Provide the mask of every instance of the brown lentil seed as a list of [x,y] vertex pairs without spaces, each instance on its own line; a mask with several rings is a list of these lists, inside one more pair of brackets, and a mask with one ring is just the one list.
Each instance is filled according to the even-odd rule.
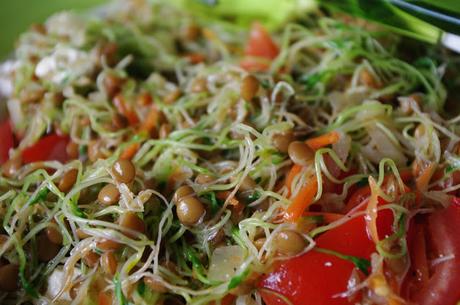
[[191,195],[194,194],[194,189],[187,185],[183,185],[176,190],[173,196],[173,202],[176,204],[183,198]]
[[137,95],[136,101],[137,105],[142,107],[147,106],[151,104],[153,100],[152,96],[147,92],[143,92],[145,93],[141,93],[138,97]]
[[315,153],[314,152],[308,145],[303,142],[299,141],[294,141],[289,144],[288,149],[288,154],[291,160],[295,163],[301,165],[307,165],[309,161],[313,160],[314,158]]
[[115,75],[111,74],[108,74],[104,79],[103,83],[106,91],[109,98],[112,98],[121,91],[124,81],[123,79]]
[[91,250],[84,254],[83,259],[85,263],[88,267],[93,268],[98,263],[99,259],[99,255],[93,251]]
[[240,185],[239,191],[244,192],[251,191],[255,189],[257,185],[253,179],[251,177],[247,176],[242,180],[242,181]]
[[57,245],[62,245],[63,241],[63,237],[61,233],[57,227],[55,226],[57,225],[49,225],[46,229],[46,234],[49,240],[53,243]]
[[124,159],[120,159],[113,165],[112,170],[113,174],[118,182],[127,184],[132,182],[134,179],[136,174],[136,170],[134,164],[129,160]]
[[254,246],[258,249],[256,250],[260,250],[262,248],[266,241],[266,238],[264,237],[260,238],[259,238],[254,241]]
[[298,233],[294,231],[290,231],[286,230],[280,232],[275,236],[274,243],[277,250],[280,254],[291,256],[298,254],[304,250],[307,245],[305,240],[303,236]]
[[104,56],[108,65],[111,66],[113,66],[116,62],[116,57],[118,48],[117,44],[113,43],[114,42],[110,42],[105,44],[98,50],[99,52],[99,56]]
[[164,97],[164,102],[167,104],[171,104],[178,100],[181,97],[182,93],[179,89],[175,89],[169,93]]
[[69,158],[72,159],[78,159],[79,155],[79,145],[76,143],[72,141],[71,141],[67,144],[66,148],[66,152]]
[[203,205],[200,200],[195,197],[189,196],[190,197],[185,197],[180,200],[176,207],[176,212],[179,219],[181,223],[185,225],[190,226],[197,224],[202,218],[205,213],[205,209]]
[[19,98],[20,99],[22,103],[28,104],[37,103],[41,101],[44,96],[46,92],[46,90],[42,88],[38,88],[30,91],[22,91]]
[[81,282],[77,282],[79,283],[75,283],[70,290],[69,293],[70,298],[73,300],[77,297],[79,289],[81,288],[80,285],[81,287]]
[[128,120],[126,117],[119,113],[115,113],[112,117],[112,124],[115,130],[122,129],[126,128],[129,124]]
[[207,80],[204,78],[198,78],[194,80],[191,87],[191,92],[194,93],[198,93],[205,92],[208,90],[207,87]]
[[108,239],[103,239],[97,242],[97,248],[103,251],[108,251],[115,250],[113,251],[120,249],[122,246],[123,245],[115,241]]
[[9,240],[9,236],[5,234],[0,234],[0,247]]
[[92,235],[90,235],[86,233],[81,229],[80,228],[76,230],[76,234],[77,236],[80,240],[85,239],[91,236]]
[[[119,219],[119,224],[124,228],[139,232],[140,233],[145,233],[145,224],[143,220],[133,212],[126,212],[121,215]],[[127,233],[125,234],[131,238],[135,238],[136,236],[135,234]]]
[[185,39],[188,40],[192,41],[197,39],[201,34],[201,28],[198,26],[194,24],[191,24],[186,27],[185,26],[184,32],[183,34]]
[[367,69],[363,69],[360,73],[360,83],[368,87],[377,89],[381,87],[381,85],[374,75],[370,73]]
[[100,260],[102,268],[107,275],[109,275],[114,276],[116,273],[118,264],[115,256],[113,252],[114,251],[107,251],[102,254]]
[[215,178],[209,175],[203,174],[198,174],[195,179],[195,183],[200,184],[207,184],[212,182],[216,179]]
[[103,187],[100,191],[98,195],[98,200],[101,204],[106,205],[112,205],[117,203],[120,197],[120,194],[118,189],[115,185],[111,184],[107,184],[107,185]]
[[20,169],[22,165],[22,160],[21,156],[17,156],[15,157],[10,159],[5,163],[3,164],[2,168],[2,172],[5,177],[10,178],[14,177]]
[[102,149],[100,141],[96,140],[90,140],[88,144],[88,148],[87,152],[89,160],[92,162],[94,162],[105,157],[102,151]]
[[248,75],[243,78],[240,89],[240,93],[242,98],[247,101],[250,101],[256,96],[260,86],[259,82],[256,77],[255,77],[251,75]]
[[19,288],[18,284],[19,270],[19,266],[18,266],[14,264],[7,264],[0,267],[0,291],[9,292],[15,291]]
[[272,136],[272,143],[275,148],[279,151],[283,153],[287,153],[288,151],[289,144],[294,141],[295,137],[294,138],[294,134],[292,130],[281,133],[277,133]]
[[37,251],[38,259],[42,262],[47,262],[54,258],[58,253],[60,249],[60,246],[54,243],[50,240],[45,232],[42,233],[37,236]]
[[58,187],[60,191],[64,193],[68,193],[71,190],[75,183],[77,179],[78,175],[78,170],[76,169],[69,169],[63,176],[59,182]]

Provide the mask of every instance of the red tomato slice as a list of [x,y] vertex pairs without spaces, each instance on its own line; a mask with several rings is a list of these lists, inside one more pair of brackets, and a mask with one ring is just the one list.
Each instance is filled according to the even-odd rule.
[[261,24],[256,22],[252,26],[249,35],[249,39],[245,51],[245,56],[260,57],[271,59],[276,58],[279,53],[279,49],[275,42],[272,39],[270,35],[267,31]]
[[272,39],[270,35],[264,27],[259,23],[254,23],[251,28],[248,41],[245,50],[245,57],[241,60],[240,66],[245,69],[252,72],[265,71],[269,68],[271,60],[277,57],[279,53],[279,49],[275,42]]
[[[267,289],[260,292],[267,305],[286,304],[274,294],[266,291],[272,291],[286,297],[294,305],[314,304],[319,305],[346,305],[355,303],[338,295],[348,290],[347,286],[352,272],[355,268],[351,262],[339,258],[335,256],[315,251],[311,251],[303,255],[283,262],[278,266],[259,283],[259,287]],[[340,226],[330,230],[320,236],[316,240],[318,247],[332,250],[342,254],[356,256],[362,258],[370,259],[371,253],[375,252],[375,246],[367,232],[367,227],[364,215],[353,219]],[[393,215],[391,210],[387,209],[379,212],[377,222],[380,238],[392,233]]]
[[419,305],[456,305],[460,300],[460,236],[459,232],[460,222],[460,207],[453,204],[448,208],[434,213],[428,217],[428,238],[435,254],[439,257],[442,255],[443,257],[450,258],[435,265],[432,271],[432,275],[425,287],[417,291],[411,298]]
[[5,121],[0,123],[0,165],[7,161],[9,157],[8,153],[10,149],[14,147],[14,138],[10,122],[11,121],[7,120]]
[[22,151],[22,158],[24,163],[29,163],[41,161],[48,161],[55,160],[64,163],[69,160],[69,158],[66,151],[66,147],[69,141],[69,137],[53,134],[42,138],[36,143],[32,146],[27,148]]

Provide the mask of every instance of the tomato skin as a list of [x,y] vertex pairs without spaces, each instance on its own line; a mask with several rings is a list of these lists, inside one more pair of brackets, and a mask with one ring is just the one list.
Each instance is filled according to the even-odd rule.
[[[355,303],[347,298],[338,296],[347,290],[347,285],[352,272],[355,268],[352,263],[332,255],[313,250],[302,255],[283,262],[278,266],[259,283],[259,287],[266,289],[260,291],[266,305],[285,304],[279,298],[266,290],[274,291],[286,297],[295,305],[311,304],[320,305],[346,305]],[[342,225],[326,232],[316,239],[317,247],[328,249],[344,254],[370,259],[371,253],[375,252],[375,245],[367,232],[367,224],[363,215],[350,220]],[[377,220],[378,231],[381,238],[392,233],[393,213],[389,208],[379,212]]]
[[272,39],[270,35],[267,31],[261,24],[256,22],[252,26],[249,35],[249,39],[245,49],[245,56],[261,57],[269,59],[275,59],[279,53],[279,48]]
[[450,255],[454,258],[439,263],[434,266],[432,276],[424,287],[416,292],[412,298],[418,305],[455,305],[460,299],[460,236],[458,228],[460,227],[460,206],[452,204],[447,208],[443,210],[435,212],[428,217],[428,237],[436,254],[446,256]]
[[22,158],[24,163],[31,163],[41,161],[49,161],[54,160],[59,162],[64,163],[69,160],[69,158],[66,151],[66,147],[69,141],[69,137],[55,134],[51,134],[42,138],[36,143],[34,145],[24,149],[22,152]]
[[9,158],[9,150],[14,147],[14,136],[13,134],[11,125],[9,120],[7,120],[0,123],[0,165],[7,161]]
[[256,22],[252,25],[246,47],[244,51],[245,57],[240,61],[240,66],[248,71],[253,72],[266,71],[269,69],[271,61],[279,55],[279,49],[275,42],[272,39],[270,35],[267,31],[261,24]]

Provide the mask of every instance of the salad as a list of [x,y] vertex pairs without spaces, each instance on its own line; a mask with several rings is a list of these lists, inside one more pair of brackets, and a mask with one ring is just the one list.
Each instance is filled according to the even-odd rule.
[[6,110],[0,122],[0,304],[45,304],[272,305],[412,304],[455,305],[460,301],[460,119],[458,115],[459,57],[443,49],[403,38],[364,21],[318,9],[272,32],[255,20],[248,30],[229,20],[217,22],[163,1],[117,1],[94,14],[58,13],[20,36],[13,57],[0,67],[0,97]]

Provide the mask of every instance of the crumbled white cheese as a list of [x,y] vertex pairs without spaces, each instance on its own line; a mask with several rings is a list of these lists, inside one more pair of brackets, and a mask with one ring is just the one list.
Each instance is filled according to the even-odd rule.
[[95,64],[95,58],[91,53],[87,53],[67,46],[58,45],[52,54],[42,59],[36,66],[35,73],[38,77],[46,80],[58,85],[62,85],[65,81],[72,80],[91,73]]

